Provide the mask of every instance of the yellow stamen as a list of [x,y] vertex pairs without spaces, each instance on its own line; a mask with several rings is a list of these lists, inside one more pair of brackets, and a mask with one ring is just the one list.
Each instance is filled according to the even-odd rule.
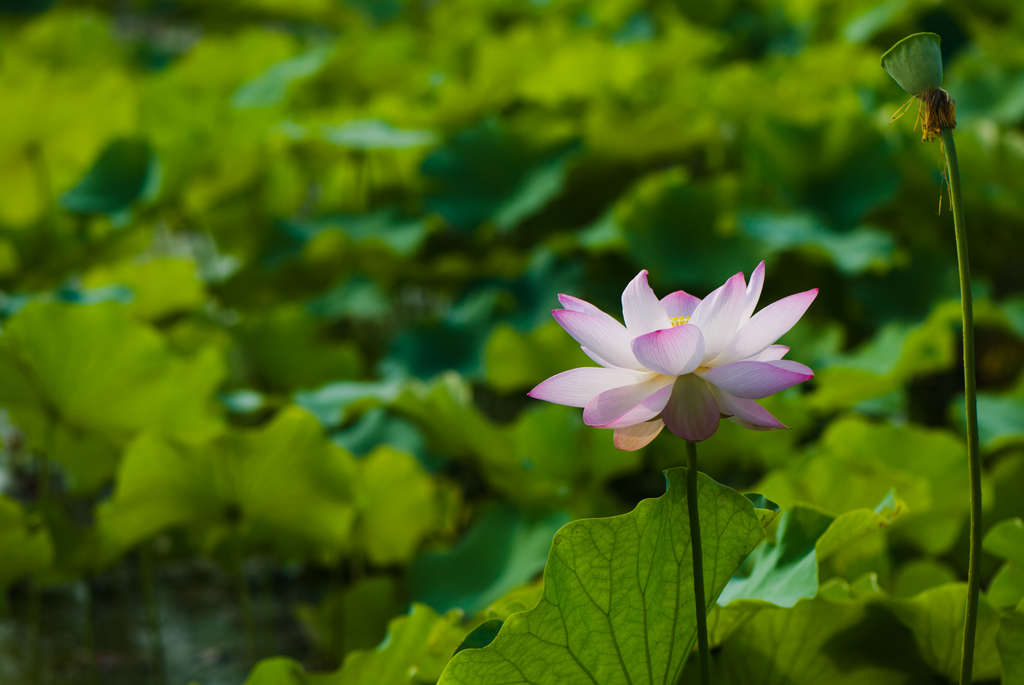
[[691,316],[681,316],[679,317],[670,317],[670,322],[673,327],[689,323]]

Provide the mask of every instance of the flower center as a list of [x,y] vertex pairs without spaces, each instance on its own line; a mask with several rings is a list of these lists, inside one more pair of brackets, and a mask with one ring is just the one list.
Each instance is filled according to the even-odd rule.
[[688,323],[691,317],[689,316],[680,316],[678,317],[670,317],[670,324],[674,327]]

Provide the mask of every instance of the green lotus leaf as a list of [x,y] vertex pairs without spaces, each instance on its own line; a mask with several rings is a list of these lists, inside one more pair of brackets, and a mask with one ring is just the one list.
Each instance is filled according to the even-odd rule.
[[413,604],[409,614],[395,619],[389,623],[388,637],[374,650],[359,650],[349,653],[341,668],[333,673],[307,674],[300,664],[290,659],[279,657],[258,662],[244,685],[388,685],[410,685],[421,682],[434,682],[451,655],[472,627],[462,627],[457,613],[441,616],[425,605]]
[[134,315],[145,320],[154,321],[173,314],[192,311],[201,308],[206,299],[205,289],[199,278],[196,264],[192,260],[177,258],[161,258],[143,261],[133,260],[118,263],[112,266],[99,266],[89,271],[83,278],[83,285],[90,288],[121,284],[131,290],[132,297],[126,309]]
[[207,440],[223,430],[213,396],[225,372],[219,353],[210,347],[189,358],[174,354],[161,334],[130,316],[124,307],[112,304],[87,306],[38,301],[26,307],[8,322],[0,339],[0,405],[8,408],[15,423],[27,431],[30,443],[38,450],[45,450],[66,469],[74,489],[92,491],[111,476],[118,459],[117,449],[142,431],[193,444]]
[[404,381],[400,378],[386,378],[378,381],[335,381],[311,390],[298,391],[294,395],[294,403],[314,414],[326,428],[335,428],[345,421],[355,406],[364,405],[374,406],[394,401],[403,390]]
[[540,158],[531,157],[497,119],[490,119],[476,127],[456,134],[448,145],[432,151],[423,162],[422,173],[434,186],[434,191],[428,199],[428,206],[442,215],[455,226],[468,231],[485,221],[491,220],[500,231],[507,232],[515,228],[519,223],[542,210],[563,188],[574,147],[564,147]]
[[1002,617],[996,640],[997,645],[1002,662],[1002,685],[1024,685],[1024,600],[1014,611]]
[[425,603],[442,613],[458,606],[469,614],[475,614],[513,588],[531,579],[543,570],[552,539],[558,529],[568,522],[569,517],[561,512],[544,515],[529,515],[507,506],[497,505],[487,509],[458,545],[448,551],[428,554],[420,557],[410,566],[407,582],[414,600]]
[[258,76],[240,86],[231,97],[232,106],[239,109],[265,108],[280,104],[285,98],[290,87],[296,83],[314,76],[325,66],[333,51],[333,45],[318,45],[296,56],[273,64]]
[[159,164],[148,144],[143,141],[128,139],[117,139],[109,144],[100,154],[92,167],[75,186],[60,196],[60,206],[69,211],[79,213],[100,213],[113,214],[127,210],[136,200],[154,197],[159,188],[160,176]]
[[[496,638],[486,648],[463,650],[452,659],[441,678],[440,685],[481,682],[482,678],[505,683],[581,683],[676,682],[696,637],[684,469],[667,470],[668,492],[660,498],[642,501],[632,513],[612,518],[580,520],[566,525],[555,537],[547,565],[543,598],[535,609],[508,617]],[[749,500],[700,473],[698,484],[706,589],[704,610],[712,604],[737,566],[765,534]]]
[[[1024,398],[1019,391],[1006,394],[999,394],[988,392],[979,392],[977,397],[978,409],[978,424],[979,438],[982,448],[987,451],[992,451],[1006,446],[1024,443]],[[949,413],[960,426],[965,425],[964,397],[960,395],[957,399],[950,403]]]
[[429,535],[442,527],[445,507],[445,493],[412,455],[382,445],[360,460],[358,474],[354,489],[359,514],[356,529],[357,537],[371,562],[380,565],[406,563],[412,559],[422,541]]
[[332,434],[332,440],[356,456],[365,455],[381,444],[386,444],[415,456],[424,464],[433,464],[437,460],[428,455],[422,433],[417,427],[404,418],[392,415],[384,407],[373,407],[362,414],[354,423]]
[[881,59],[881,65],[905,91],[911,95],[918,95],[928,90],[941,87],[943,72],[940,46],[941,37],[933,33],[916,33],[901,40],[886,52]]
[[15,501],[0,495],[0,549],[4,550],[0,558],[0,613],[6,608],[6,591],[9,585],[24,577],[47,569],[53,562],[54,550],[49,532],[40,517],[25,512]]
[[755,487],[786,508],[797,502],[810,503],[834,513],[873,506],[894,486],[906,504],[907,510],[893,527],[892,534],[914,546],[932,554],[942,554],[953,546],[967,519],[969,499],[965,447],[951,432],[914,426],[877,423],[855,415],[834,420],[821,436],[816,454],[798,467],[777,470]]
[[991,604],[998,608],[1013,608],[1024,599],[1024,567],[1013,562],[1005,562],[991,579],[986,589],[986,597]]
[[[823,585],[817,597],[800,599],[790,609],[764,604],[755,608],[728,631],[728,638],[711,652],[711,682],[733,685],[755,683],[759,685],[813,685],[817,683],[834,683],[840,685],[900,685],[910,682],[922,682],[927,672],[919,660],[914,658],[914,644],[909,635],[897,633],[891,629],[892,618],[873,609],[884,597],[870,581],[852,588],[843,581],[834,580]],[[697,660],[691,657],[683,682],[697,678]]]
[[1024,521],[1018,518],[1003,521],[993,526],[985,535],[983,542],[983,550],[1006,561],[989,583],[986,594],[989,601],[995,606],[1002,608],[1013,608],[1024,599]]
[[[952,583],[931,588],[911,598],[888,600],[887,605],[899,620],[912,631],[920,655],[932,670],[954,682],[959,675],[967,596],[967,585],[963,583]],[[985,680],[1000,676],[1000,659],[995,637],[1000,627],[999,613],[982,596],[978,607],[973,676],[976,680]]]
[[488,619],[479,625],[466,635],[464,640],[460,643],[455,652],[456,654],[466,649],[481,649],[489,645],[497,636],[504,623],[502,619]]
[[300,307],[287,305],[260,315],[252,315],[240,326],[235,338],[247,363],[249,373],[259,386],[282,392],[318,387],[327,382],[358,377],[363,367],[362,356],[356,346],[349,341],[333,341],[323,334],[323,324],[310,316]]
[[987,552],[995,555],[1024,567],[1024,520],[1017,518],[1003,521],[990,528],[983,538],[983,549]]
[[166,441],[151,435],[142,436],[130,445],[122,462],[113,496],[97,509],[97,525],[105,548],[114,555],[164,530],[180,527],[194,532],[205,547],[217,546],[227,535],[240,534],[255,543],[268,544],[288,557],[312,550],[329,556],[349,547],[357,513],[353,493],[359,467],[352,457],[326,439],[314,417],[295,407],[284,409],[271,423],[257,430],[234,430],[209,443],[192,447]]
[[433,451],[451,458],[467,460],[477,464],[488,484],[508,499],[530,508],[570,507],[580,515],[600,515],[602,502],[600,495],[607,480],[635,469],[641,460],[638,452],[619,452],[605,433],[589,429],[580,422],[578,409],[554,405],[534,405],[521,414],[512,426],[500,426],[489,421],[473,403],[466,382],[456,374],[445,374],[429,384],[409,383],[395,403],[393,408],[419,425]]
[[905,563],[900,566],[893,580],[892,595],[898,597],[911,597],[929,588],[957,581],[958,577],[956,570],[946,563],[926,558],[918,558]]
[[305,627],[321,651],[341,661],[348,652],[358,649],[369,649],[379,644],[386,635],[388,622],[404,609],[400,603],[397,582],[391,576],[372,576],[357,581],[350,586],[330,593],[317,606],[301,605],[297,612]]
[[793,607],[799,599],[815,597],[819,588],[819,564],[849,543],[872,532],[885,528],[902,515],[907,507],[890,492],[875,509],[855,509],[834,517],[812,507],[797,505],[781,514],[774,542],[766,541],[758,547],[745,564],[751,566],[750,575],[733,577],[719,598],[718,604],[724,607],[737,600],[759,600],[783,607]]
[[567,369],[593,365],[582,352],[579,345],[553,320],[530,332],[524,333],[506,324],[499,324],[492,329],[484,350],[486,381],[499,392],[527,391],[547,378]]

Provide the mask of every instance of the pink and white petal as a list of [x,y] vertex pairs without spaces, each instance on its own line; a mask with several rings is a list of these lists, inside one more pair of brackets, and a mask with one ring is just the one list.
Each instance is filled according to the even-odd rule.
[[739,398],[752,399],[761,399],[814,377],[813,372],[807,367],[796,362],[783,360],[770,362],[750,361],[739,361],[712,368],[700,376],[709,383]]
[[712,385],[711,390],[718,404],[722,414],[728,416],[738,425],[757,430],[771,430],[788,428],[778,420],[754,400],[736,397]]
[[665,311],[657,297],[648,284],[647,280],[648,270],[642,270],[627,286],[622,295],[623,314],[626,327],[632,336],[642,335],[652,331],[671,327],[671,323]]
[[545,380],[528,393],[530,397],[558,404],[575,407],[584,407],[599,394],[608,390],[649,380],[654,374],[643,374],[629,370],[593,367],[584,367],[566,371]]
[[752,317],[745,323],[719,358],[720,364],[742,359],[746,359],[758,354],[776,341],[796,324],[816,297],[818,290],[814,289],[786,297],[767,306]]
[[580,312],[606,318],[616,323],[620,323],[613,317],[597,307],[585,301],[575,297],[559,293],[558,298],[564,309]]
[[673,379],[662,376],[656,376],[650,380],[605,391],[599,394],[585,406],[583,416],[585,423],[593,427],[612,428],[632,425],[650,420],[660,414],[670,396]]
[[655,331],[634,338],[630,345],[635,357],[645,368],[666,376],[678,376],[690,373],[699,366],[704,354],[704,342],[700,329],[694,325],[685,324],[674,327]]
[[571,310],[554,310],[552,313],[557,322],[582,346],[587,348],[611,365],[641,371],[646,371],[635,358],[630,347],[632,337],[620,323],[610,319]]
[[685,317],[691,316],[702,300],[681,290],[672,293],[661,299],[661,303],[668,317],[672,318]]
[[746,288],[745,299],[745,306],[743,314],[741,317],[741,327],[752,315],[761,295],[764,279],[765,267],[765,263],[763,260],[755,269],[752,273],[751,278]]
[[614,429],[614,444],[617,449],[627,451],[636,451],[647,445],[664,429],[664,422],[660,418],[642,423]]
[[689,322],[700,327],[705,341],[704,363],[713,360],[730,342],[737,331],[744,308],[746,287],[742,273],[737,273],[722,286],[704,298],[695,310]]
[[581,346],[582,351],[591,359],[600,365],[607,368],[619,368],[609,363],[591,350],[587,347]]
[[687,374],[676,379],[669,401],[663,410],[661,418],[670,431],[677,436],[687,441],[696,442],[708,439],[717,431],[721,415],[719,407],[707,383],[695,374]]
[[749,359],[749,361],[776,361],[780,360],[788,353],[790,349],[788,346],[780,345],[772,345],[767,348],[757,355]]
[[[756,424],[751,423],[733,416],[727,417],[729,421],[749,430],[760,431],[764,431],[777,430],[774,428],[766,427]],[[790,427],[783,427],[787,429]]]

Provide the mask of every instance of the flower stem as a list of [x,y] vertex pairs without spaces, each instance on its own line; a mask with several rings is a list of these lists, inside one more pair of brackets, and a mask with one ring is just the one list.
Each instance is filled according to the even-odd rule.
[[710,685],[709,647],[706,604],[704,585],[697,488],[697,464],[696,443],[687,441],[687,496],[694,580],[694,589],[699,659],[702,685]]
[[953,213],[961,290],[963,329],[964,367],[969,471],[971,498],[970,556],[968,578],[968,588],[960,678],[960,685],[969,685],[972,681],[972,669],[974,653],[979,592],[979,578],[978,567],[981,550],[981,529],[982,501],[976,395],[973,313],[967,238],[962,209],[958,162],[951,128],[941,128],[941,137],[947,165],[947,173]]

